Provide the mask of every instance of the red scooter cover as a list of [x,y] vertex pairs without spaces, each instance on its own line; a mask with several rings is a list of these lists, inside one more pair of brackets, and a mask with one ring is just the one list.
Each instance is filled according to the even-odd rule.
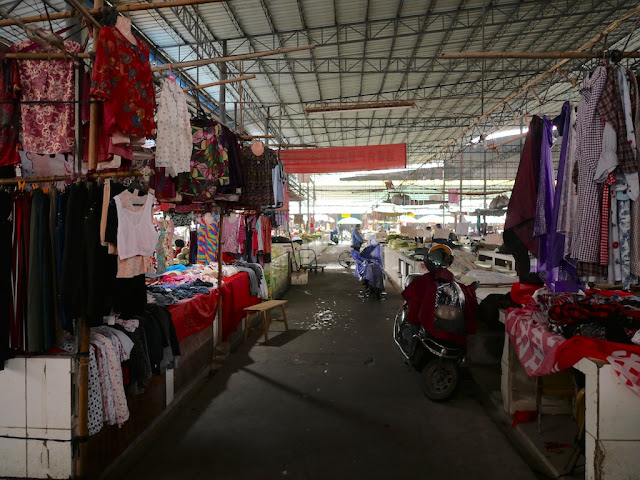
[[[466,335],[461,335],[445,330],[436,330],[434,318],[437,287],[437,280],[453,281],[455,277],[450,271],[444,269],[438,271],[434,274],[428,273],[417,278],[401,293],[408,306],[408,321],[413,324],[424,326],[425,330],[438,339],[450,341],[462,346],[466,346]],[[472,334],[476,332],[475,312],[478,304],[475,289],[470,286],[463,285],[456,282],[460,285],[465,297],[465,316],[466,334]]]

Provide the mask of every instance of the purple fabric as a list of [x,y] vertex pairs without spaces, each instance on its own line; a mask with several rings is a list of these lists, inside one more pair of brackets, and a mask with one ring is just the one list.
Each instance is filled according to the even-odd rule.
[[536,216],[534,224],[534,235],[539,237],[538,258],[539,265],[546,264],[548,253],[547,238],[550,232],[552,213],[554,206],[554,187],[553,164],[551,149],[554,141],[552,132],[553,126],[552,122],[547,116],[543,116],[543,130],[541,148],[540,165],[540,169],[536,210]]
[[[569,102],[565,102],[560,115],[554,119],[553,123],[557,126],[559,134],[563,137],[559,160],[557,183],[553,197],[545,243],[541,240],[540,245],[546,244],[545,249],[546,259],[539,258],[540,264],[538,273],[552,292],[577,292],[579,285],[579,280],[575,272],[575,266],[569,263],[563,258],[565,235],[557,232],[557,227],[564,176],[565,165],[571,127],[570,123],[571,115],[571,106]],[[547,130],[546,116],[543,136],[542,159],[546,160],[547,149],[549,155],[552,153],[547,148],[547,135],[552,133]]]

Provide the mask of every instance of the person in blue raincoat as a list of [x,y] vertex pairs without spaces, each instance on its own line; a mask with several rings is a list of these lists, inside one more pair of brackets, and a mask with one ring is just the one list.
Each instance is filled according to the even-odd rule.
[[360,231],[361,227],[360,225],[356,225],[353,230],[352,232],[351,241],[351,248],[357,251],[359,251],[364,241]]

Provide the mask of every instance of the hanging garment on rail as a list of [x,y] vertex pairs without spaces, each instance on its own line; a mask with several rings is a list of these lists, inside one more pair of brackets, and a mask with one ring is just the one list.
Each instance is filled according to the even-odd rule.
[[92,79],[91,96],[104,100],[105,126],[107,133],[121,132],[127,135],[142,137],[154,137],[156,128],[154,113],[156,105],[155,92],[149,60],[149,49],[146,43],[138,38],[135,45],[125,38],[117,27],[101,27],[96,47],[96,54]]
[[223,224],[221,244],[221,248],[223,252],[238,254],[243,253],[244,249],[243,247],[244,241],[244,219],[243,215],[231,214],[223,217]]
[[26,330],[26,351],[33,353],[39,353],[49,349],[53,346],[55,335],[52,278],[51,243],[48,226],[49,218],[49,198],[39,189],[33,192],[30,223],[30,232],[28,288],[27,292],[28,300]]
[[118,230],[117,234],[118,244],[118,255],[120,259],[126,259],[138,255],[149,257],[154,255],[158,238],[158,234],[152,222],[153,208],[155,197],[150,192],[144,197],[139,197],[134,193],[125,191],[114,197],[118,216]]
[[[15,86],[22,102],[36,102],[34,103],[21,103],[22,140],[24,151],[45,154],[72,152],[75,145],[75,90],[74,63],[73,59],[62,59],[60,60],[18,60]],[[59,51],[54,47],[49,45],[41,45],[28,40],[11,46],[11,52],[50,53]],[[74,41],[64,40],[64,47],[67,52],[78,53],[84,49],[81,45]],[[36,103],[43,101],[53,101],[57,103]]]
[[197,246],[197,264],[207,264],[215,262],[217,258],[219,223],[219,217],[213,215],[208,213],[201,217],[198,222],[199,224]]
[[181,173],[189,172],[193,145],[189,113],[187,108],[186,95],[175,79],[164,79],[160,96],[158,101],[156,151],[155,157],[156,167],[164,167],[166,175],[174,177]]
[[173,253],[172,249],[173,241],[173,234],[174,226],[173,221],[169,218],[157,220],[157,223],[159,235],[155,253],[156,273],[164,273],[169,266],[173,265]]
[[4,253],[0,257],[0,370],[4,370],[4,362],[11,356],[9,347],[10,343],[10,332],[11,290],[11,259],[12,237],[12,224],[10,219],[12,211],[12,204],[11,197],[7,192],[0,191],[0,251]]
[[[19,111],[16,93],[14,89],[16,70],[17,66],[14,60],[6,59],[3,58],[0,62],[0,166],[12,165],[19,162],[18,149],[19,123]],[[0,47],[0,51],[5,52],[7,47]]]
[[218,163],[217,142],[213,122],[207,121],[194,121],[192,125],[192,144],[193,148],[192,152],[190,173],[179,175],[176,182],[176,187],[181,194],[192,201],[208,202],[212,202],[216,192],[217,176],[218,169],[217,164]]
[[594,181],[595,173],[602,150],[603,128],[603,122],[598,109],[599,101],[607,81],[607,72],[606,67],[600,66],[588,77],[584,80],[580,90],[581,99],[578,106],[577,121],[577,143],[576,158],[573,177],[576,181],[578,194],[576,224],[572,234],[572,246],[571,257],[578,261],[578,275],[583,276],[603,277],[607,274],[600,264],[600,236],[596,233],[601,231],[601,215],[602,187]]
[[244,206],[249,207],[258,207],[274,205],[273,170],[277,164],[277,157],[275,152],[268,148],[264,148],[264,152],[258,157],[249,146],[243,150],[243,158],[242,163],[244,179],[244,185],[239,203]]

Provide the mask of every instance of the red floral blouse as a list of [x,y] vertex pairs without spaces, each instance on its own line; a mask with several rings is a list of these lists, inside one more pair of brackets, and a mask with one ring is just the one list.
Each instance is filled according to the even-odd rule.
[[108,133],[118,130],[134,136],[154,136],[156,127],[154,117],[156,101],[151,69],[149,62],[149,49],[145,42],[137,38],[137,45],[132,44],[114,27],[102,27],[99,32],[92,81],[91,96],[105,100],[105,127]]

